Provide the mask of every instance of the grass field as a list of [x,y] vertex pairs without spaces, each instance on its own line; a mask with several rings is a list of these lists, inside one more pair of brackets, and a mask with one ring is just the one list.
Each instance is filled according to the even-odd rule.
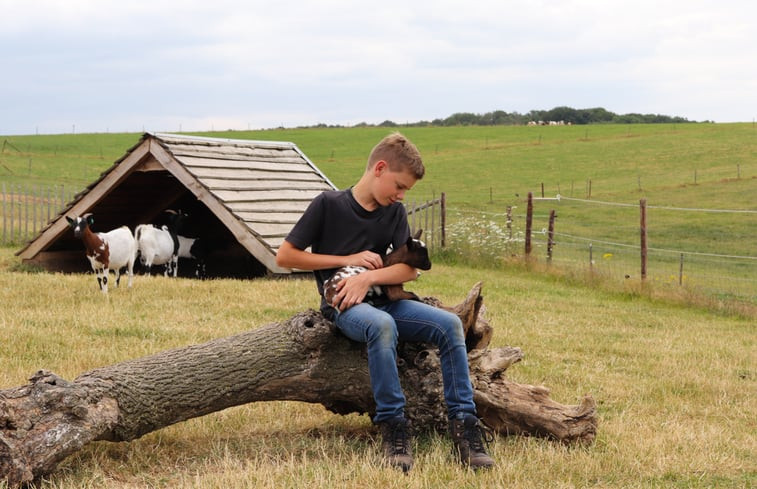
[[[475,474],[460,468],[451,458],[449,439],[440,435],[416,440],[416,466],[407,477],[380,465],[377,433],[366,416],[337,416],[316,405],[291,402],[253,403],[171,426],[129,443],[95,442],[64,462],[39,488],[285,488],[384,487],[389,488],[494,487],[701,487],[748,488],[757,485],[757,338],[754,319],[659,300],[631,291],[605,291],[551,274],[534,274],[522,267],[475,268],[438,264],[411,287],[421,295],[435,295],[450,305],[459,302],[475,282],[482,279],[488,318],[495,329],[493,346],[521,346],[526,358],[508,370],[508,377],[518,382],[548,386],[555,401],[576,404],[585,393],[597,400],[600,423],[594,445],[571,448],[537,438],[498,437],[491,449],[498,465],[491,472]],[[232,334],[287,318],[300,309],[317,306],[313,282],[306,280],[201,281],[138,276],[132,289],[113,289],[107,299],[100,294],[93,276],[24,272],[9,248],[0,248],[0,327],[4,338],[0,345],[0,389],[20,385],[36,370],[46,368],[70,380],[91,368]]]
[[[757,126],[744,124],[671,124],[575,126],[411,127],[401,129],[419,146],[428,170],[426,178],[418,183],[406,200],[424,201],[445,191],[448,200],[450,233],[455,249],[465,249],[468,257],[478,253],[501,258],[524,251],[520,238],[525,228],[525,197],[530,191],[536,196],[565,197],[559,201],[537,201],[534,207],[535,257],[545,261],[547,219],[551,209],[557,212],[553,265],[588,269],[619,282],[640,279],[639,222],[639,200],[648,200],[649,283],[684,286],[724,301],[736,300],[757,306]],[[139,140],[139,134],[1,136],[0,181],[10,184],[61,184],[78,189],[87,185]],[[352,184],[362,171],[370,148],[392,129],[363,127],[359,128],[317,128],[201,133],[213,137],[294,141],[339,188]],[[503,239],[506,207],[513,207],[514,240]],[[472,234],[482,239],[478,250],[466,242]],[[728,210],[741,212],[709,212],[713,210]]]
[[[410,488],[465,487],[754,487],[757,483],[757,313],[757,274],[754,262],[710,255],[757,256],[756,216],[649,208],[650,246],[658,249],[646,284],[638,281],[638,200],[660,207],[757,210],[757,131],[751,123],[612,126],[403,128],[423,152],[428,174],[407,197],[418,201],[446,192],[450,208],[450,247],[436,255],[434,268],[411,287],[422,295],[433,295],[452,305],[460,301],[474,283],[482,279],[488,316],[496,331],[493,346],[521,346],[526,358],[507,372],[514,381],[549,386],[554,400],[571,405],[589,392],[597,400],[600,423],[595,444],[573,449],[540,439],[499,436],[492,449],[498,467],[489,473],[472,474],[453,463],[446,437],[424,437],[416,442],[416,467],[407,478],[380,466],[376,433],[366,416],[336,416],[316,405],[288,402],[256,403],[227,410],[157,431],[131,443],[96,442],[69,459],[40,487],[64,489],[85,488],[405,487]],[[0,248],[0,332],[0,389],[20,385],[40,367],[69,379],[99,366],[228,335],[285,318],[317,302],[310,280],[196,281],[137,276],[133,289],[112,290],[109,298],[101,297],[93,276],[37,273],[18,264],[14,247]],[[0,181],[15,184],[63,184],[83,188],[139,140],[138,134],[1,137]],[[204,136],[294,141],[337,186],[348,186],[361,174],[369,148],[390,130],[385,128],[329,128],[213,133]],[[557,210],[558,241],[552,266],[545,264],[543,235],[536,234],[536,258],[528,264],[507,257],[520,253],[526,193],[540,195],[543,182],[546,196],[560,195],[585,200],[537,201],[534,228],[539,232],[551,207]],[[684,288],[677,285],[678,251],[693,253],[686,256]],[[505,235],[505,207],[514,206],[514,240]],[[588,243],[593,244],[593,263],[588,270]],[[631,207],[606,206],[597,202],[626,203]]]

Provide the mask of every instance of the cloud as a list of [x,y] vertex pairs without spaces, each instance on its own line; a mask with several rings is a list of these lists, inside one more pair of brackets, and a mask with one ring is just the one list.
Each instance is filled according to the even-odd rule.
[[533,1],[386,1],[368,5],[343,0],[307,1],[196,1],[126,2],[107,0],[33,1],[0,0],[4,18],[0,42],[11,47],[5,55],[3,84],[6,100],[0,107],[0,134],[69,131],[74,124],[83,131],[140,130],[142,126],[187,130],[287,126],[313,124],[429,120],[457,112],[520,111],[565,105],[581,108],[601,106],[615,112],[655,112],[697,120],[752,121],[756,109],[749,104],[756,87],[757,69],[749,54],[757,36],[749,23],[757,14],[757,6],[745,1],[601,1],[597,0]]

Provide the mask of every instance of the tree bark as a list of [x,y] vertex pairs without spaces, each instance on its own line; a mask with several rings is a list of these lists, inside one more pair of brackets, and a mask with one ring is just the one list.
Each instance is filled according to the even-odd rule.
[[[257,401],[290,400],[319,403],[337,414],[375,413],[364,345],[347,340],[318,311],[306,310],[281,323],[274,323],[240,334],[87,371],[71,382],[43,369],[35,374],[27,385],[0,391],[0,478],[12,486],[32,481],[55,470],[58,462],[95,440],[129,441],[166,426],[234,406]],[[520,349],[511,347],[488,349],[493,330],[484,317],[480,283],[473,288],[464,302],[449,309],[430,297],[423,301],[454,311],[463,321],[476,403],[482,420],[499,433],[544,436],[568,443],[593,441],[597,423],[594,400],[587,395],[578,406],[562,405],[550,399],[547,388],[515,383],[504,378],[504,371],[523,356]],[[447,424],[439,362],[435,349],[419,344],[404,344],[399,347],[400,376],[408,400],[406,412],[417,428],[446,430]]]

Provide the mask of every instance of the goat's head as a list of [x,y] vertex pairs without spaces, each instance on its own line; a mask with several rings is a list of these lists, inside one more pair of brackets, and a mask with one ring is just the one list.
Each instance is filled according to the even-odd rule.
[[73,218],[66,216],[66,220],[68,221],[70,227],[73,229],[75,237],[79,238],[85,231],[89,227],[94,223],[94,217],[90,212],[81,216]]
[[406,243],[408,254],[408,258],[405,263],[422,270],[429,270],[431,267],[431,263],[427,246],[420,238],[423,229],[419,229],[414,235],[410,237]]
[[188,216],[188,214],[180,210],[176,211],[172,209],[168,209],[164,211],[168,216],[167,220],[169,229],[170,229],[176,232],[180,232],[185,220]]

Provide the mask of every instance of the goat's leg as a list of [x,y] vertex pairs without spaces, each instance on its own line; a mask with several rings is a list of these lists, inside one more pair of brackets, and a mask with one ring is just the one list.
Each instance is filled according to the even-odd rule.
[[403,289],[403,286],[398,284],[399,285],[386,285],[382,286],[384,292],[388,299],[392,301],[405,300],[411,300],[420,301],[420,298],[414,293]]
[[115,279],[117,289],[120,285],[120,269],[114,269]]
[[102,283],[102,290],[104,294],[108,294],[108,283],[109,269],[104,267],[101,271]]
[[171,261],[173,273],[173,277],[175,278],[177,277],[178,267],[178,255],[176,254],[171,256]]

